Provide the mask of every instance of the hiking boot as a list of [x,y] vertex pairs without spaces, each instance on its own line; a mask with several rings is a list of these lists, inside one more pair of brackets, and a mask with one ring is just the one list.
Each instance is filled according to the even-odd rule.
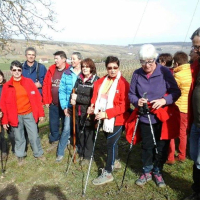
[[144,173],[139,177],[141,178],[137,179],[135,183],[137,184],[135,185],[142,186],[147,183],[147,182],[152,180],[152,176],[151,173]]
[[47,150],[47,152],[51,151],[58,146],[59,141],[53,141],[55,142],[50,142],[50,146]]
[[156,181],[157,186],[162,188],[165,187],[166,187],[166,185],[161,174],[157,173],[153,175],[155,176],[154,177]]
[[200,200],[200,194],[198,193],[194,193],[184,199],[185,200]]
[[167,160],[165,163],[169,165],[171,165],[175,164],[175,160]]
[[121,169],[121,164],[119,159],[115,160],[113,168],[113,170],[116,169]]
[[61,162],[63,158],[63,156],[58,155],[56,159],[56,162]]
[[22,166],[24,163],[24,158],[22,157],[18,157],[18,166]]
[[109,182],[112,182],[114,178],[113,177],[111,173],[109,173],[104,169],[102,169],[102,174],[97,178],[92,181],[93,184],[96,185],[102,185]]

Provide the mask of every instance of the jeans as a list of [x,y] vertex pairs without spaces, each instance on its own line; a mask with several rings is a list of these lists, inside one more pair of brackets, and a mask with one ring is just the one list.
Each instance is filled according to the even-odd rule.
[[58,141],[60,138],[59,127],[60,129],[60,120],[61,118],[62,128],[63,131],[64,122],[64,118],[65,118],[64,112],[61,108],[60,106],[57,106],[53,104],[51,104],[49,108],[49,121],[50,131],[49,140],[50,144],[52,142]]
[[194,162],[198,169],[200,169],[200,128],[199,128],[193,124],[192,125],[190,133],[190,156],[191,158]]
[[122,132],[122,130],[123,126],[115,126],[113,132],[114,133],[110,133],[104,132],[106,136],[107,140],[107,159],[105,169],[108,173],[110,173],[112,172],[115,160],[118,159],[118,142],[121,136]]
[[64,152],[68,142],[68,138],[69,139],[72,128],[72,120],[71,116],[69,117],[65,116],[64,126],[59,142],[57,152],[57,156],[63,156],[64,154]]

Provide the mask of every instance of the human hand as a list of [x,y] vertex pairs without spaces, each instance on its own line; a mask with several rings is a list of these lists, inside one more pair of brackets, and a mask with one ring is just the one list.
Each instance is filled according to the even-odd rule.
[[77,97],[77,94],[73,93],[72,93],[71,97],[73,98],[71,99],[76,101]]
[[38,88],[42,88],[42,86],[38,80],[36,83],[35,81],[35,86]]
[[90,104],[92,105],[89,107],[88,106],[87,113],[89,114],[93,114],[94,112],[94,104]]
[[71,99],[70,103],[73,105],[76,105],[76,100]]
[[151,103],[153,104],[152,108],[156,109],[160,109],[159,108],[166,104],[166,100],[163,98],[159,99],[157,99],[150,102]]
[[42,122],[44,121],[44,117],[39,117],[39,121]]
[[2,118],[3,114],[4,113],[0,112],[0,118]]
[[69,109],[64,109],[64,112],[65,116],[70,117],[72,111],[70,110],[72,109],[67,108]]
[[139,107],[143,107],[144,104],[147,103],[148,99],[142,98],[141,97],[138,101],[138,105]]
[[46,107],[49,108],[49,104],[45,104]]
[[3,128],[7,130],[8,130],[9,124],[3,124]]
[[95,115],[95,119],[98,120],[107,118],[106,117],[106,112],[103,112],[101,111]]

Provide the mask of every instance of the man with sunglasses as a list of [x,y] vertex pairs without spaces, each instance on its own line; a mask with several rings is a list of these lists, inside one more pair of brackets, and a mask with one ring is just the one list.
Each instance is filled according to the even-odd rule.
[[[194,161],[193,168],[193,180],[192,189],[194,193],[185,199],[186,200],[191,200],[195,199],[196,200],[200,200],[200,102],[200,69],[200,59],[198,59],[191,64],[192,80],[192,82],[188,99],[188,128],[188,132],[190,132],[190,156],[193,161]],[[192,34],[191,38],[192,42],[192,48],[196,54],[197,53],[200,57],[200,28],[199,28]]]
[[38,120],[43,120],[44,116],[44,112],[42,104],[42,98],[38,90],[33,81],[28,78],[22,77],[22,64],[18,61],[12,61],[10,68],[12,77],[9,81],[5,83],[2,92],[0,104],[3,114],[2,122],[4,129],[8,129],[10,125],[13,129],[15,138],[15,154],[18,158],[19,166],[23,164],[23,160],[26,155],[25,149],[26,143],[24,132],[24,125],[26,129],[28,136],[33,152],[34,157],[44,161],[46,157],[43,157],[43,151],[38,133],[37,124]]

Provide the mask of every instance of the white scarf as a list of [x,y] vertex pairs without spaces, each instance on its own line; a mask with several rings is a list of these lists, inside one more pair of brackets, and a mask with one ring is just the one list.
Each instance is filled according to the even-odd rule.
[[[121,76],[121,72],[119,71],[117,75],[117,76],[113,82],[111,86],[108,94],[108,98],[107,102],[106,109],[113,108],[113,102],[115,95],[118,83],[119,80]],[[108,77],[108,74],[103,81],[101,85],[99,90],[97,99],[95,103],[95,108],[94,112],[96,115],[99,111],[99,107],[101,107],[100,103],[101,93],[104,86],[107,81]],[[114,128],[115,118],[110,118],[112,119],[104,119],[103,128],[104,131],[106,132],[110,132],[112,133]]]

